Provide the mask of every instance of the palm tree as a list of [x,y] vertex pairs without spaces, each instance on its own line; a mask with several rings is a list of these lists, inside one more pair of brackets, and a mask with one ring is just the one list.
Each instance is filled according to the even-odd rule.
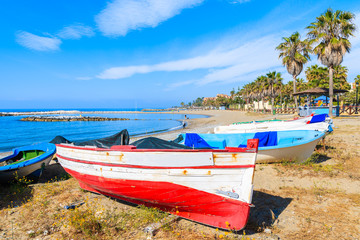
[[303,91],[307,89],[308,89],[308,85],[307,84],[304,80],[303,78],[296,78],[297,91]]
[[355,86],[357,82],[359,85],[360,83],[360,75],[357,75],[355,79],[354,78],[355,82]]
[[329,108],[329,115],[332,116],[333,100],[333,71],[334,67],[340,65],[346,52],[350,52],[351,44],[348,38],[354,34],[355,26],[352,22],[354,18],[354,13],[338,10],[334,12],[332,9],[328,9],[325,13],[316,18],[317,20],[307,27],[309,30],[308,34],[311,43],[319,42],[319,44],[315,46],[313,50],[322,64],[329,68],[329,95],[330,99]]
[[289,100],[293,99],[291,98],[291,94],[293,91],[293,84],[290,82],[289,82],[282,87],[282,91],[284,99],[285,104],[285,108],[287,107],[287,103],[289,103]]
[[251,89],[250,83],[249,83],[245,85],[244,85],[242,89],[239,92],[239,94],[243,97],[241,98],[245,99],[245,105],[249,103],[250,99],[250,95]]
[[263,96],[264,92],[263,91],[263,81],[262,77],[264,76],[259,76],[255,81],[256,89],[256,93],[258,105],[258,112],[260,112],[260,100],[263,100]]
[[[325,88],[329,88],[329,69],[326,67],[319,67],[319,66],[315,64],[307,68],[305,72],[306,74],[306,78],[308,82],[308,86],[312,88],[319,87]],[[339,65],[340,66],[335,66],[333,70],[333,86],[338,89],[343,89],[347,90],[350,89],[350,85],[347,82],[347,74],[348,70],[345,66]]]
[[270,72],[266,75],[267,79],[266,84],[268,95],[270,98],[271,96],[272,108],[272,113],[274,110],[274,99],[277,91],[276,90],[278,87],[279,81],[280,83],[282,79],[281,77],[281,73],[276,73],[276,71],[272,71],[274,72]]
[[254,100],[258,99],[257,98],[257,87],[255,83],[256,82],[251,82],[250,84],[249,82],[249,87],[250,99],[252,103],[253,107],[254,111],[255,109],[255,105]]
[[321,87],[325,87],[324,85],[324,81],[327,81],[328,69],[325,67],[319,67],[317,64],[307,67],[307,68],[305,72],[306,78],[308,82],[308,86],[311,88]]
[[233,87],[232,91],[230,91],[231,98],[233,98],[235,94],[235,89]]
[[275,77],[276,84],[275,85],[275,89],[274,87],[275,94],[276,96],[280,95],[280,102],[282,105],[282,89],[283,85],[282,81],[283,79],[281,75],[281,73],[277,73]]
[[347,81],[347,75],[348,71],[347,67],[340,65],[335,67],[334,66],[333,77],[333,87],[334,85],[336,89],[340,89],[349,90],[351,87],[349,83]]
[[[280,51],[279,58],[282,58],[282,62],[284,66],[286,66],[288,73],[293,76],[293,88],[295,94],[296,92],[296,77],[301,73],[303,69],[303,65],[307,63],[310,59],[309,53],[311,49],[310,48],[309,41],[305,39],[305,40],[301,41],[299,32],[295,32],[289,37],[283,37],[284,42],[278,45],[275,49]],[[298,112],[298,105],[296,97],[294,97],[295,105]]]

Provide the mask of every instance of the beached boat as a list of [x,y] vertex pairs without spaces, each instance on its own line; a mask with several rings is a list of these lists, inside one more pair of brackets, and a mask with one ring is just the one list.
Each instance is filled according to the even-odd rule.
[[252,133],[256,132],[277,131],[281,131],[302,130],[315,130],[329,133],[333,131],[332,125],[327,122],[318,122],[314,123],[304,122],[299,122],[283,121],[276,124],[252,124],[234,125],[222,126],[218,126],[214,128],[214,133]]
[[0,159],[0,182],[7,182],[12,180],[16,177],[20,178],[24,177],[38,177],[41,175],[43,167],[48,165],[51,160],[56,152],[56,148],[54,144],[48,143],[41,143],[43,144],[38,144],[21,147],[13,149],[13,153],[10,155]]
[[241,124],[233,124],[225,126],[218,126],[214,128],[214,133],[249,133],[271,131],[279,131],[302,130],[316,130],[324,132],[333,132],[331,121],[327,116],[327,114],[321,114],[319,115],[311,116],[303,118],[292,120],[275,121],[263,122],[257,122],[257,121]]
[[258,140],[249,140],[246,148],[227,148],[222,150],[204,149],[192,149],[185,146],[156,138],[149,137],[135,142],[130,145],[114,145],[107,148],[100,148],[92,146],[79,146],[72,144],[57,144],[57,156],[60,163],[66,171],[79,181],[80,187],[86,190],[102,194],[137,204],[142,204],[149,207],[154,207],[193,221],[220,228],[229,228],[239,230],[245,227],[249,214],[253,189],[253,179]]
[[223,149],[227,147],[242,147],[246,143],[247,139],[259,139],[259,145],[257,159],[257,163],[265,163],[291,161],[302,162],[309,158],[313,152],[318,142],[325,137],[325,132],[323,132],[312,130],[293,130],[291,131],[272,131],[268,132],[246,133],[211,134],[205,134],[187,133],[181,134],[181,136],[177,142],[178,142],[187,146],[197,148],[202,148]]
[[275,119],[271,119],[269,120],[260,120],[252,121],[236,122],[232,123],[232,125],[248,124],[251,123],[258,123],[273,122],[282,121],[284,120]]

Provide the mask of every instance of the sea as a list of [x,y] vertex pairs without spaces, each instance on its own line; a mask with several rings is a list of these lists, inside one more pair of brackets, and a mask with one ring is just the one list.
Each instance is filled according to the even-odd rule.
[[[128,113],[128,111],[141,111],[141,109],[107,109],[102,109],[0,109],[0,112],[42,112],[64,110],[68,111],[75,110],[82,112],[93,112],[91,113],[81,113],[82,116],[96,116],[116,118],[128,118],[131,120],[119,121],[91,121],[87,122],[83,121],[63,122],[36,122],[20,121],[21,119],[31,115],[11,116],[0,116],[0,152],[5,152],[10,151],[14,148],[39,143],[51,141],[55,136],[62,136],[71,141],[78,141],[94,139],[110,136],[119,132],[124,129],[128,130],[130,136],[145,136],[154,133],[170,131],[182,128],[182,122],[185,118],[184,114],[180,114],[176,111],[170,111],[166,113],[149,112],[145,113],[136,112],[132,113]],[[209,117],[204,115],[190,114],[186,116],[188,119],[199,118],[204,118]],[[61,116],[79,116],[79,114],[61,114]],[[93,113],[95,112],[107,112],[105,113]],[[58,115],[48,115],[51,116],[60,116]]]

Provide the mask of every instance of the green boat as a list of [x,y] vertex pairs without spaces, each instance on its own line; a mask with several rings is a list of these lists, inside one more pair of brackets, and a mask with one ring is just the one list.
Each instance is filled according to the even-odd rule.
[[0,160],[0,183],[4,182],[8,182],[15,179],[16,177],[19,178],[25,177],[38,178],[41,174],[44,166],[47,166],[53,157],[56,152],[56,148],[54,144],[50,143],[42,143],[13,149],[13,153],[10,155],[1,159]]

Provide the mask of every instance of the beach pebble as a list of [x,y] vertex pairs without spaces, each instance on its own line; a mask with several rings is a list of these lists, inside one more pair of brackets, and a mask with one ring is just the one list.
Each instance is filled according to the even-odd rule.
[[271,229],[267,228],[264,230],[264,233],[271,234],[272,233]]

